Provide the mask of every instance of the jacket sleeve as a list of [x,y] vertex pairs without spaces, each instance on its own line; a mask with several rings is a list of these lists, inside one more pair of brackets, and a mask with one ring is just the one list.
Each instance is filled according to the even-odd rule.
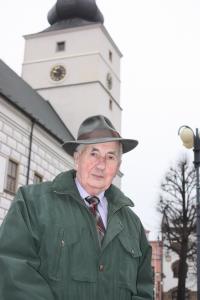
[[147,240],[143,227],[142,228],[141,237],[141,241],[142,257],[140,261],[139,270],[138,268],[137,287],[137,296],[133,296],[132,300],[153,300],[153,274],[151,264],[152,249]]
[[32,227],[30,215],[30,209],[28,209],[27,205],[23,198],[23,195],[20,188],[1,226],[0,231],[0,300],[7,300],[13,299],[18,300],[25,300],[29,299],[40,300],[55,300],[49,286],[45,280],[38,271],[40,263],[40,260],[37,254],[37,247],[36,238]]

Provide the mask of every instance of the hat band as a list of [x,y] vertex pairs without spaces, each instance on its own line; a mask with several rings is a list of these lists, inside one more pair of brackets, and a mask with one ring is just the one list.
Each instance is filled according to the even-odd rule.
[[121,138],[118,132],[113,130],[114,131],[108,130],[102,129],[104,130],[98,130],[82,134],[78,136],[78,140],[97,139],[100,138]]

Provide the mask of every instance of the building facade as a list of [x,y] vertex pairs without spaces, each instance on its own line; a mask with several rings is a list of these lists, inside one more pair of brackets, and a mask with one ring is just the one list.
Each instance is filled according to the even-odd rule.
[[[177,298],[178,275],[178,256],[174,253],[172,251],[168,250],[164,247],[163,250],[163,300],[176,300]],[[186,290],[185,299],[183,300],[197,300],[197,281],[194,266],[194,262],[190,261],[188,261],[188,269],[186,281]]]
[[163,300],[162,296],[163,294],[163,273],[162,264],[163,246],[161,241],[160,240],[156,240],[154,241],[150,241],[150,242],[152,249],[152,265],[154,280],[154,299],[157,300]]
[[[24,59],[22,67],[22,78],[45,99],[49,101],[62,120],[75,137],[79,126],[82,121],[89,116],[101,113],[106,116],[111,120],[118,131],[121,131],[121,115],[122,109],[120,105],[120,61],[122,54],[114,42],[103,24],[103,17],[92,15],[90,17],[90,11],[96,7],[95,1],[82,1],[81,7],[79,1],[57,1],[56,5],[52,9],[53,19],[50,10],[49,19],[51,22],[51,26],[41,32],[25,36],[25,44]],[[60,11],[62,11],[62,16],[60,16]]]
[[[0,182],[0,224],[7,213],[14,196],[19,186],[28,184],[37,183],[41,181],[51,180],[56,175],[61,172],[69,169],[73,167],[72,158],[62,149],[61,144],[67,139],[73,139],[73,137],[57,115],[45,101],[35,92],[20,78],[0,60],[0,71],[1,75],[0,80],[1,87],[0,94]],[[46,120],[51,119],[51,124],[49,127]],[[23,99],[27,103],[24,107]],[[31,99],[30,104],[26,99]],[[47,116],[42,118],[43,113]],[[31,98],[27,98],[27,93]],[[42,113],[38,113],[41,108]]]

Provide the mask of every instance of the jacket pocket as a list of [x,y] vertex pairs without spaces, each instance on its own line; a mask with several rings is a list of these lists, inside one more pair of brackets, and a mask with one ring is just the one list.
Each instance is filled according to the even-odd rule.
[[94,248],[94,244],[91,239],[90,235],[90,231],[85,227],[71,226],[62,228],[59,224],[55,224],[57,225],[52,226],[50,230],[43,234],[43,238],[39,255],[41,260],[40,272],[46,277],[54,281],[59,281],[63,279],[70,278],[75,281],[89,282],[92,283],[96,282],[97,275],[96,264],[97,266],[96,257],[96,253]]
[[44,234],[41,245],[40,252],[39,252],[41,263],[40,268],[40,272],[49,278],[56,281],[60,281],[62,277],[62,270],[61,266],[63,263],[64,250],[65,244],[64,238],[65,233],[64,228],[60,227],[58,226],[60,225],[55,225],[51,230]]
[[[72,240],[68,239],[69,254],[70,266],[70,271],[71,277],[74,281],[78,281],[91,283],[95,283],[97,278],[97,274],[96,265],[97,265],[96,258],[96,252],[94,247],[94,243],[91,239],[90,232],[88,229],[83,227],[79,233],[77,238],[75,240],[75,236],[73,236],[73,244],[72,246],[71,241]],[[69,232],[69,236],[71,236],[70,234]]]
[[[137,289],[136,285],[137,279],[137,275],[140,259],[142,255],[139,244],[139,241],[130,236],[124,234],[120,234],[119,237],[120,242],[122,250],[120,255],[119,276],[119,281],[120,293],[123,295],[127,295],[129,294],[131,300],[131,295],[137,294],[136,293]],[[119,298],[121,299],[129,299],[128,296]]]

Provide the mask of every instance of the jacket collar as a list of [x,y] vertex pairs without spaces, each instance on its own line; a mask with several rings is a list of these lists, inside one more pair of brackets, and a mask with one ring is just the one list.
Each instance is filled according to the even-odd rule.
[[124,194],[121,190],[114,185],[111,185],[107,191],[105,193],[106,199],[107,197],[109,211],[110,213],[108,214],[112,214],[114,213],[122,207],[124,206],[128,206],[133,207],[134,205],[131,199],[130,199],[126,196]]
[[81,198],[75,183],[75,178],[76,174],[75,170],[71,170],[69,171],[63,172],[56,176],[52,183],[52,187],[53,191],[59,194],[69,194],[76,197]]
[[[61,173],[57,176],[55,178],[52,183],[52,185],[53,191],[59,194],[67,194],[78,200],[82,200],[75,183],[76,170],[71,170],[66,172]],[[117,186],[111,185],[105,193],[108,203],[110,212],[113,213],[121,208],[121,207],[126,206],[134,206],[133,202],[120,191],[121,190],[116,187]]]

